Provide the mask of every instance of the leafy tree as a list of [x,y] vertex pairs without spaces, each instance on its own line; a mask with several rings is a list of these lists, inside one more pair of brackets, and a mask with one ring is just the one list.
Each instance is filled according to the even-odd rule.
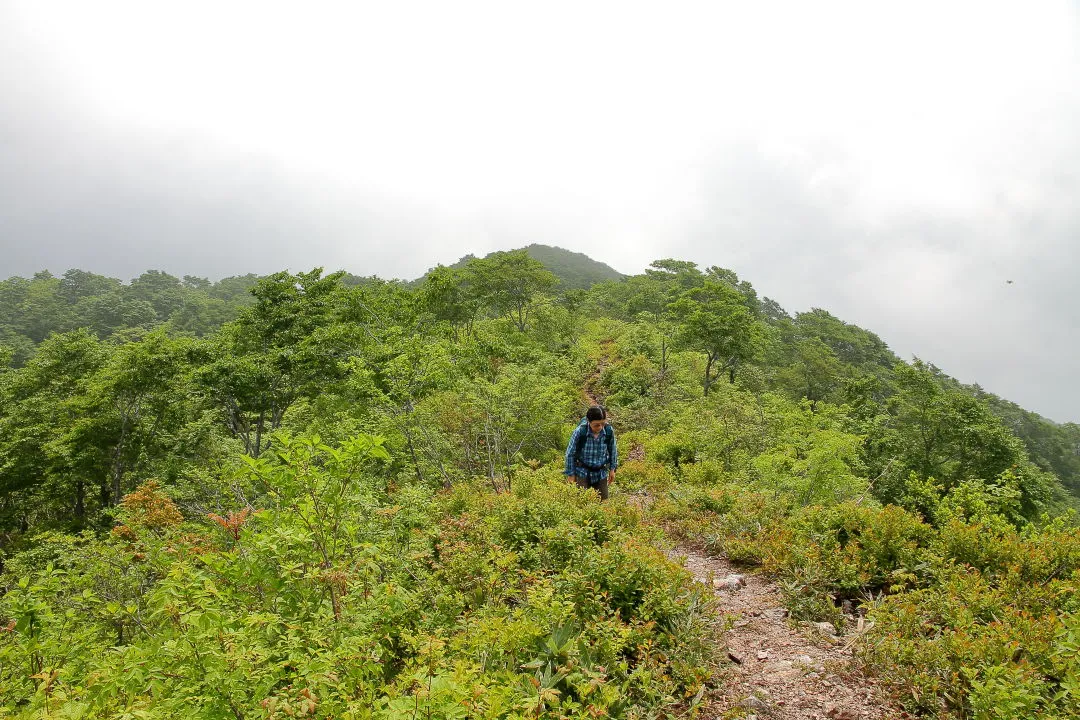
[[0,329],[0,353],[3,358],[0,362],[0,366],[17,368],[23,366],[34,353],[35,345],[30,339],[23,335]]
[[24,316],[26,308],[26,301],[29,291],[30,280],[19,277],[12,277],[0,283],[0,326],[6,334],[15,335],[25,335],[25,325]]
[[66,516],[82,519],[86,517],[88,492],[102,483],[102,464],[92,448],[70,446],[64,434],[84,419],[84,402],[89,381],[107,363],[108,351],[98,340],[84,330],[51,337],[41,344],[33,358],[21,369],[0,376],[0,503],[7,523],[15,522],[25,528],[37,517]]
[[778,372],[777,379],[789,389],[796,399],[805,398],[810,401],[812,408],[820,401],[831,398],[840,388],[844,373],[844,368],[831,349],[822,341],[814,336],[794,342],[794,363]]
[[32,280],[27,284],[21,310],[23,320],[21,332],[37,344],[54,332],[62,332],[66,327],[69,317],[69,311],[61,294],[61,281],[46,270],[35,274]]
[[894,369],[896,393],[888,402],[890,417],[878,431],[871,434],[869,452],[872,468],[882,474],[875,491],[884,502],[899,502],[905,491],[905,483],[911,474],[920,479],[934,478],[946,494],[971,479],[991,484],[1009,476],[1018,487],[1022,514],[1032,518],[1049,500],[1047,478],[1029,462],[1021,442],[991,413],[986,405],[962,391],[942,387],[933,368],[918,360],[911,364],[898,364]]
[[464,329],[467,335],[478,312],[480,303],[474,291],[469,287],[467,276],[464,272],[439,265],[427,273],[419,290],[419,301],[424,310],[432,315],[436,321],[448,323],[456,340],[460,330]]
[[208,279],[201,277],[189,275],[185,275],[182,280],[182,286],[190,290],[203,291],[208,290],[212,285]]
[[105,338],[119,331],[132,328],[151,329],[159,320],[158,313],[150,302],[130,297],[120,289],[105,294],[89,296],[79,301],[74,310],[80,326],[93,329],[100,338]]
[[799,409],[789,413],[784,419],[782,436],[774,447],[756,457],[753,464],[760,474],[760,485],[770,490],[779,490],[790,495],[798,505],[822,504],[830,505],[854,499],[864,493],[869,485],[862,476],[861,437],[843,430],[844,420],[836,411],[817,412],[809,403],[805,403]]
[[705,276],[697,267],[696,263],[688,261],[682,261],[668,258],[653,261],[644,273],[646,277],[660,282],[664,285],[676,285],[680,291],[684,291],[699,287],[703,284]]
[[114,351],[100,374],[89,388],[88,412],[71,432],[73,439],[97,439],[108,456],[108,494],[102,489],[102,504],[115,505],[133,487],[127,480],[133,471],[145,466],[151,458],[165,456],[175,447],[172,439],[186,421],[188,400],[187,373],[188,345],[186,341],[170,339],[164,330],[150,332],[141,342],[123,344]]
[[200,292],[190,294],[184,298],[183,304],[169,316],[169,323],[175,330],[196,336],[201,337],[209,334],[237,316],[239,309],[222,299],[210,297]]
[[791,317],[784,308],[771,298],[763,297],[761,305],[761,314],[766,321],[775,324],[785,321],[790,321]]
[[126,295],[131,298],[149,303],[155,309],[158,321],[163,321],[183,305],[185,294],[185,288],[179,279],[166,273],[155,270],[149,270],[133,280],[126,290]]
[[743,301],[756,317],[760,316],[762,304],[757,295],[756,291],[748,281],[740,280],[737,274],[732,270],[715,266],[711,266],[705,270],[705,277],[709,280],[719,283],[725,283],[742,295]]
[[794,324],[798,337],[815,337],[830,347],[840,361],[868,370],[874,365],[879,369],[891,370],[899,360],[876,335],[856,326],[845,323],[826,311],[816,308],[811,311],[797,314]]
[[241,276],[233,276],[224,278],[214,283],[207,291],[210,296],[240,306],[246,306],[254,303],[252,291],[261,278],[257,275],[251,273]]
[[570,416],[575,403],[575,391],[564,383],[542,375],[534,368],[511,365],[502,368],[497,379],[472,381],[455,391],[433,396],[422,408],[421,419],[445,429],[446,435],[453,439],[449,456],[464,475],[484,475],[496,490],[508,488],[514,475],[526,462],[552,460],[565,447],[564,418]]
[[525,332],[531,304],[536,297],[553,289],[557,283],[557,278],[538,261],[533,259],[524,251],[495,252],[484,258],[471,260],[466,267],[466,274],[470,287],[475,288],[476,296],[497,315],[509,317],[520,332]]
[[203,346],[209,354],[209,362],[200,372],[203,384],[223,412],[230,431],[243,442],[248,456],[257,457],[269,444],[268,432],[280,426],[285,412],[299,397],[313,397],[325,389],[325,384],[338,376],[339,367],[331,348],[320,343],[316,331],[330,321],[340,289],[337,273],[322,277],[322,268],[294,275],[282,272],[260,280],[253,290],[257,303],[243,311],[237,320],[227,325]]
[[59,286],[59,293],[67,304],[73,305],[86,298],[108,294],[119,290],[123,284],[117,279],[108,277],[77,269],[71,269],[64,273]]
[[679,319],[673,306],[678,299],[689,290],[701,287],[705,277],[693,262],[670,259],[663,259],[652,262],[643,275],[629,277],[621,283],[618,291],[612,292],[616,288],[610,283],[597,288],[605,295],[621,298],[620,309],[624,318],[653,324],[659,330],[660,338],[659,352],[655,358],[658,368],[657,382],[662,397],[666,388],[669,371],[669,352],[675,340],[679,325]]
[[706,395],[722,371],[727,373],[729,382],[734,383],[738,367],[752,358],[761,341],[762,331],[742,295],[728,284],[706,280],[702,287],[687,291],[672,307],[680,320],[678,339],[683,348],[704,351],[706,358],[703,386]]

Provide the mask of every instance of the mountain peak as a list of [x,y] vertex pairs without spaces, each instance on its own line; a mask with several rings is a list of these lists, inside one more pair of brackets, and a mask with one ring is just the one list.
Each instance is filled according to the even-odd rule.
[[[594,284],[605,281],[621,279],[625,276],[604,263],[594,260],[583,253],[571,251],[560,247],[534,243],[514,250],[524,250],[529,256],[538,261],[559,278],[561,290],[576,289],[586,289]],[[459,260],[450,267],[462,267],[477,256],[470,253]]]

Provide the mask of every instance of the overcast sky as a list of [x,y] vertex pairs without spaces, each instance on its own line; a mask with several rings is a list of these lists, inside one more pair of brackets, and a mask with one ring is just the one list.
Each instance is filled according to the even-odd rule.
[[1077,2],[811,2],[593,3],[439,2],[307,3],[0,0],[0,277],[76,267],[128,279],[150,268],[213,277],[319,266],[387,277],[416,277],[436,263],[537,242],[578,250],[629,274],[664,256],[731,268],[793,313],[819,307],[877,333],[902,357],[921,356],[964,382],[973,382],[1058,421],[1080,421],[1080,8]]

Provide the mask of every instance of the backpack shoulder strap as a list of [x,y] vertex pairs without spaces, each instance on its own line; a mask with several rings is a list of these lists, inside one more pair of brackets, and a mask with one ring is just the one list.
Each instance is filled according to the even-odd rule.
[[582,453],[588,432],[588,426],[579,424],[575,430],[574,444],[574,457],[575,461],[580,461],[582,457]]

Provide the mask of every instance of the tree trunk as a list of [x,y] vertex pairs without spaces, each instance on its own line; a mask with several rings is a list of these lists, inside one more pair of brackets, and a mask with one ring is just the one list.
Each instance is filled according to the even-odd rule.
[[411,431],[407,428],[407,419],[406,424],[402,427],[407,440],[408,447],[414,466],[417,478],[420,483],[424,483],[424,480],[421,469]]
[[110,500],[109,505],[113,506],[118,505],[122,497],[122,478],[124,471],[124,465],[122,457],[123,443],[123,437],[117,446],[114,452],[114,456],[112,466],[110,470]]
[[85,486],[84,481],[80,479],[76,483],[76,499],[74,511],[74,516],[79,522],[81,524],[85,518],[86,513],[85,506]]
[[711,369],[715,360],[715,356],[711,354],[707,354],[707,363],[705,371],[704,384],[704,394],[707,398],[712,382]]
[[256,433],[253,451],[252,453],[249,445],[249,454],[254,458],[258,458],[261,452],[261,441],[265,415],[265,411],[261,411],[256,426]]

